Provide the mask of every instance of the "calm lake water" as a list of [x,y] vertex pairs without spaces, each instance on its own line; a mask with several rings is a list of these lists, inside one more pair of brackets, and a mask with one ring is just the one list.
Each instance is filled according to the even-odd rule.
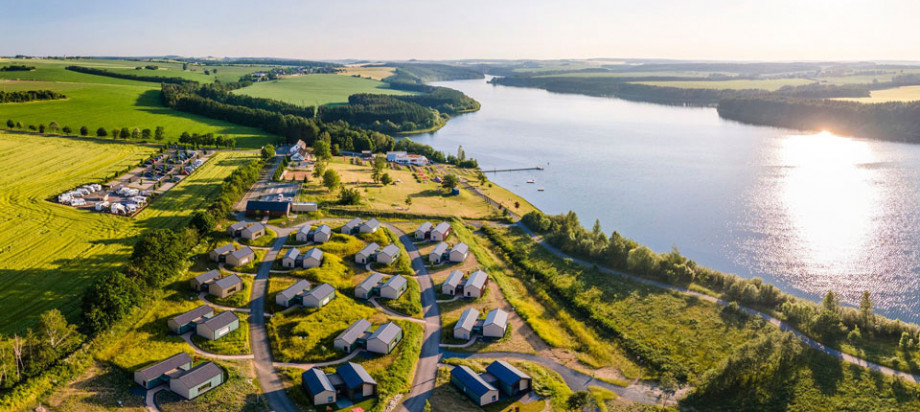
[[484,169],[544,166],[546,170],[489,174],[490,179],[524,197],[545,212],[554,214],[574,210],[588,228],[598,218],[608,234],[615,230],[660,252],[675,248],[703,265],[745,277],[758,276],[796,295],[818,300],[829,288],[843,294],[845,302],[855,304],[862,289],[872,292],[879,313],[915,322],[920,318],[920,145],[908,145],[744,125],[721,119],[714,109],[674,107],[576,95],[555,94],[540,90],[487,85],[484,79],[438,83],[464,92],[482,103],[482,111],[455,117],[441,131],[412,138],[453,154],[461,144],[468,156],[477,158]]

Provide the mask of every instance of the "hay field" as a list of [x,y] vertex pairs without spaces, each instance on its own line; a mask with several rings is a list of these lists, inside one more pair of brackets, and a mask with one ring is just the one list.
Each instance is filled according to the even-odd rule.
[[219,154],[133,219],[102,213],[82,211],[45,200],[66,190],[85,183],[99,183],[107,175],[135,164],[153,152],[153,148],[134,145],[73,139],[9,134],[0,133],[0,260],[0,290],[4,291],[4,298],[0,302],[0,333],[13,333],[34,325],[41,312],[53,308],[60,308],[71,322],[79,321],[81,292],[100,274],[121,269],[129,256],[136,235],[142,229],[152,227],[177,227],[185,224],[195,208],[204,206],[212,198],[224,176],[252,155],[241,152],[227,152]]

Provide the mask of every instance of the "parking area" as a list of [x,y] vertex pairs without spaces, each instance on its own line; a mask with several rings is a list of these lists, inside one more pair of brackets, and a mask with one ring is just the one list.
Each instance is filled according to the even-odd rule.
[[56,200],[59,203],[82,209],[125,216],[132,216],[144,209],[155,197],[169,190],[205,163],[213,155],[214,151],[201,151],[177,149],[169,149],[148,159],[141,165],[104,184],[89,184],[78,187],[59,195]]

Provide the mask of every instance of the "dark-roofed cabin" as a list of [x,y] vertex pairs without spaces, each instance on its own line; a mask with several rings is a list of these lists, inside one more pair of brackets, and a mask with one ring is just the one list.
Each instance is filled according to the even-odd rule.
[[451,383],[455,385],[460,392],[471,398],[476,405],[483,406],[496,402],[499,397],[499,393],[497,389],[488,383],[480,376],[471,370],[468,366],[455,366],[451,371]]
[[246,209],[246,216],[251,217],[256,217],[269,216],[270,218],[274,218],[286,216],[290,213],[291,202],[287,201],[263,201],[251,200],[247,202]]
[[377,385],[376,381],[368,374],[364,367],[359,364],[349,362],[337,368],[336,373],[342,379],[344,386],[344,392],[349,399],[358,400],[372,396],[376,393]]
[[180,335],[194,329],[198,323],[201,323],[214,316],[214,311],[209,305],[202,305],[201,306],[172,318],[167,321],[168,326],[173,333]]
[[372,325],[367,319],[359,319],[351,324],[347,329],[336,337],[334,341],[334,347],[346,353],[350,353],[355,349],[360,346],[361,342]]
[[197,276],[190,280],[190,285],[193,290],[198,291],[207,291],[209,283],[221,276],[220,270],[216,270],[211,270],[203,274]]
[[334,287],[328,283],[324,283],[304,294],[302,298],[302,305],[306,307],[313,307],[317,308],[322,307],[329,303],[336,296]]
[[403,331],[398,325],[392,322],[387,322],[379,327],[366,339],[366,347],[369,352],[381,354],[388,354],[396,347],[403,337]]
[[487,366],[486,371],[497,379],[497,385],[500,390],[510,396],[529,390],[532,385],[532,378],[521,371],[506,361],[498,360]]
[[192,359],[187,353],[181,352],[151,366],[134,372],[134,381],[146,389],[149,389],[168,382],[171,374],[177,375],[192,368]]
[[314,405],[321,405],[332,404],[336,402],[336,391],[332,384],[326,375],[322,370],[315,368],[305,371],[302,375],[302,384],[310,399]]

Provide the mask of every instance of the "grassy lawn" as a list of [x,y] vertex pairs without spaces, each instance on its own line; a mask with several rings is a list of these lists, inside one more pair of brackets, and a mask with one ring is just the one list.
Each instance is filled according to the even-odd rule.
[[307,269],[302,269],[294,271],[288,272],[288,276],[308,279],[312,284],[317,285],[324,283],[328,283],[332,285],[341,293],[348,293],[347,289],[352,287],[351,278],[354,274],[354,269],[350,265],[345,263],[339,256],[331,254],[324,254],[323,262],[320,267]]
[[194,343],[207,352],[226,355],[238,355],[250,353],[250,346],[249,342],[250,336],[249,329],[248,314],[236,312],[240,320],[240,324],[238,329],[233,331],[217,340],[209,340],[194,334],[192,338]]
[[[451,195],[438,184],[429,180],[436,174],[426,170],[423,175],[419,174],[421,181],[416,181],[411,171],[404,167],[385,170],[396,183],[386,186],[374,183],[371,178],[372,167],[365,165],[353,165],[337,157],[330,162],[330,167],[338,172],[345,187],[356,188],[361,192],[364,203],[359,207],[337,207],[346,211],[354,209],[387,213],[407,213],[431,216],[474,218],[496,218],[496,213],[484,200],[466,190],[461,190],[459,195]],[[331,192],[323,187],[315,179],[303,186],[303,201],[334,202],[338,201],[338,191]],[[407,197],[411,197],[412,205],[405,204]]]
[[493,200],[509,210],[520,216],[522,216],[532,211],[537,211],[538,209],[525,199],[518,195],[499,185],[487,181],[485,185],[481,185],[476,177],[475,171],[468,169],[462,169],[454,168],[458,175],[466,179],[468,183]]
[[311,74],[302,76],[294,76],[276,80],[272,80],[255,83],[251,86],[233,91],[233,93],[278,100],[302,106],[317,106],[329,104],[346,104],[350,95],[361,93],[402,95],[408,95],[413,93],[388,88],[388,84],[375,80],[332,74]]
[[785,86],[799,86],[814,83],[813,80],[797,78],[785,78],[783,79],[749,79],[709,81],[703,80],[671,81],[664,81],[634,82],[634,83],[654,86],[696,89],[726,89],[730,90],[759,89],[773,91]]
[[371,307],[356,302],[349,296],[341,293],[323,308],[301,308],[287,314],[276,314],[267,323],[267,329],[270,339],[275,360],[289,362],[315,362],[336,359],[346,355],[333,348],[333,339],[356,320],[371,317],[377,311]]
[[840,98],[834,100],[841,100],[852,101],[862,103],[906,102],[920,100],[920,86],[904,86],[895,88],[871,91],[870,97],[856,98]]
[[418,283],[414,278],[408,278],[408,285],[407,289],[399,298],[394,300],[382,298],[379,298],[379,302],[383,305],[395,311],[418,319],[422,319],[422,310],[420,290]]
[[152,82],[142,82],[80,73],[64,70],[64,66],[79,63],[48,60],[0,61],[0,65],[11,64],[24,64],[36,66],[37,70],[29,72],[0,72],[0,91],[47,89],[59,91],[66,95],[68,99],[12,104],[3,104],[2,118],[21,122],[26,130],[28,125],[48,124],[53,121],[62,126],[69,126],[75,131],[86,125],[94,136],[96,128],[103,127],[107,130],[124,127],[154,130],[158,126],[164,126],[166,137],[165,141],[176,141],[181,133],[212,133],[236,138],[238,148],[257,148],[267,142],[274,142],[277,138],[257,129],[172,110],[162,105],[160,98],[160,85]]
[[[353,255],[358,252],[366,246],[365,243],[353,236],[344,234],[334,231],[329,241],[322,244],[316,245],[316,247],[324,251],[324,254],[334,254],[343,257]],[[312,245],[306,248],[314,247]]]
[[188,401],[169,391],[163,391],[157,394],[156,403],[163,412],[209,411],[225,412],[248,411],[266,411],[270,410],[268,403],[261,395],[257,384],[254,379],[254,375],[248,362],[218,361],[218,365],[225,369],[225,380],[223,384],[190,401]]

